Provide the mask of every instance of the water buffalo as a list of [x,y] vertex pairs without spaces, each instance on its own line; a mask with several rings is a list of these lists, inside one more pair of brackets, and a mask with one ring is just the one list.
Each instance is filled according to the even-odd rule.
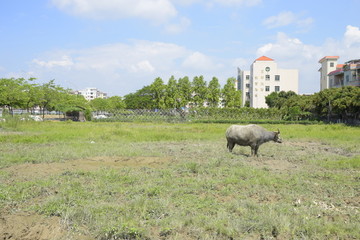
[[228,128],[226,132],[227,146],[228,150],[231,152],[235,145],[236,144],[242,146],[251,146],[251,156],[258,156],[258,150],[260,145],[264,143],[269,141],[273,141],[279,143],[283,142],[279,136],[280,132],[279,130],[276,132],[268,131],[262,127],[254,124],[249,125],[233,125]]

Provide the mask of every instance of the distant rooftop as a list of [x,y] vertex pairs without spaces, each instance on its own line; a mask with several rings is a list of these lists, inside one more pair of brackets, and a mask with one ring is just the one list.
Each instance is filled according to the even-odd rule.
[[319,63],[321,63],[325,60],[328,59],[332,59],[336,60],[339,59],[339,56],[326,56],[319,60]]
[[263,56],[261,57],[260,57],[254,61],[273,61],[275,60],[265,56]]

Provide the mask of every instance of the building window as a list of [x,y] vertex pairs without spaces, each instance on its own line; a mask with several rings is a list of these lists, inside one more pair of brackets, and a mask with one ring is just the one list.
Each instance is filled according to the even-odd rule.
[[268,92],[270,91],[270,86],[265,86],[265,91]]
[[250,79],[250,75],[246,75],[246,80],[249,80]]
[[334,63],[332,62],[330,62],[330,67],[334,67]]
[[246,88],[250,88],[250,84],[246,84]]
[[280,75],[275,75],[275,81],[280,81]]
[[275,92],[279,92],[280,90],[280,86],[275,86]]
[[269,81],[270,79],[270,75],[266,75],[265,78],[265,80]]

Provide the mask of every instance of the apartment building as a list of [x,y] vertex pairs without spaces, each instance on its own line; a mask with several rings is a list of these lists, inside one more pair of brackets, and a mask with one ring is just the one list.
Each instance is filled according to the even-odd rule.
[[75,94],[83,95],[85,98],[85,99],[89,101],[94,99],[97,98],[104,98],[104,99],[108,98],[107,93],[102,92],[100,91],[96,88],[85,88],[87,89],[76,91],[75,90]]
[[254,61],[251,66],[250,71],[243,71],[238,68],[238,74],[236,86],[237,89],[242,91],[242,102],[243,106],[248,102],[250,107],[259,108],[266,108],[268,107],[265,101],[266,96],[273,92],[288,91],[293,91],[298,94],[298,69],[282,69],[278,68],[277,63],[272,59],[266,56],[262,56]]
[[319,60],[320,65],[321,63],[321,68],[319,69],[320,75],[320,90],[324,90],[325,89],[330,88],[329,73],[335,71],[338,67],[342,67],[336,63],[339,58],[339,56],[326,56]]
[[322,65],[319,71],[321,75],[320,78],[321,86],[321,90],[328,88],[334,88],[346,86],[360,86],[360,59],[351,60],[346,62],[343,64],[338,64],[336,60],[340,57],[335,56],[333,57],[326,56],[319,61]]

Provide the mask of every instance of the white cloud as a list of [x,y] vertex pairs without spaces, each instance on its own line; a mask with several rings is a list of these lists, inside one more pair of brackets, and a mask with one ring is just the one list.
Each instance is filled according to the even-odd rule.
[[218,68],[221,66],[216,64],[215,64],[211,58],[211,57],[205,55],[199,52],[194,52],[186,58],[183,62],[182,64],[185,68],[192,69],[206,70]]
[[132,17],[150,20],[156,23],[165,23],[179,15],[175,5],[189,6],[197,3],[201,3],[206,6],[222,5],[223,6],[254,6],[260,4],[263,0],[212,0],[208,1],[202,0],[100,0],[51,0],[53,5],[61,10],[74,15],[94,19],[113,19],[130,18]]
[[147,19],[159,23],[165,22],[172,18],[177,16],[177,12],[170,0],[96,0],[52,0],[52,3],[58,8],[71,14],[83,17],[98,19],[117,19],[133,17]]
[[202,53],[190,50],[178,45],[169,43],[144,41],[132,41],[130,44],[118,43],[99,46],[80,50],[68,49],[60,51],[46,53],[42,56],[38,57],[32,61],[31,71],[36,73],[35,77],[47,80],[50,79],[55,79],[57,84],[67,88],[80,89],[91,86],[95,86],[103,91],[107,92],[111,95],[123,95],[137,90],[150,83],[157,77],[162,77],[165,83],[172,74],[177,78],[187,76],[191,77],[202,75],[207,78],[214,76],[223,77],[221,73],[225,68],[221,61],[217,60]]
[[191,20],[187,18],[183,17],[180,20],[180,22],[175,24],[169,24],[166,26],[166,30],[168,33],[175,34],[180,33],[186,30],[191,24]]
[[287,11],[286,12],[282,12],[275,16],[272,16],[264,20],[263,23],[265,25],[269,28],[275,28],[277,27],[289,25],[293,23],[296,19],[295,15],[293,12]]
[[213,2],[223,5],[228,6],[254,6],[259,4],[263,1],[261,0],[213,0]]
[[271,16],[266,19],[263,21],[263,25],[264,25],[271,29],[272,28],[276,28],[295,24],[299,29],[307,31],[306,30],[312,25],[313,21],[313,19],[309,17],[305,18],[302,18],[302,14],[296,14],[290,11],[284,11],[275,16]]
[[351,47],[353,45],[360,44],[360,32],[359,27],[356,27],[349,25],[346,28],[346,30],[344,40],[346,47]]
[[73,61],[72,60],[69,56],[65,55],[64,55],[59,58],[61,59],[47,61],[43,61],[36,59],[33,60],[33,64],[34,63],[40,66],[48,68],[61,67],[69,67],[73,65]]
[[[290,37],[284,33],[278,33],[275,41],[265,44],[257,49],[257,56],[261,56],[264,55],[274,59],[278,64],[278,68],[292,68],[299,69],[300,91],[302,93],[310,93],[319,90],[320,83],[318,70],[320,66],[318,62],[322,57],[335,55],[340,56],[339,63],[343,63],[349,60],[359,58],[360,46],[360,32],[358,27],[351,26],[347,26],[343,39],[339,40],[333,39],[327,39],[322,45],[318,46],[310,45],[303,42],[299,39]],[[316,89],[313,88],[317,85]]]
[[228,7],[250,6],[254,6],[262,3],[262,0],[212,0],[208,1],[204,0],[50,0],[55,7],[69,14],[76,16],[99,20],[134,18],[147,20],[158,25],[164,25],[164,29],[171,34],[177,34],[183,32],[191,25],[191,21],[189,18],[179,15],[177,8],[177,6],[190,6],[194,4],[200,4],[207,7],[221,6]]
[[196,3],[200,3],[204,4],[208,6],[212,6],[215,4],[217,4],[225,6],[254,6],[259,4],[262,3],[262,0],[171,0],[173,3],[181,5],[191,5]]
[[134,65],[132,65],[131,69],[135,72],[154,72],[155,70],[155,69],[151,64],[149,61],[145,60],[141,61]]

